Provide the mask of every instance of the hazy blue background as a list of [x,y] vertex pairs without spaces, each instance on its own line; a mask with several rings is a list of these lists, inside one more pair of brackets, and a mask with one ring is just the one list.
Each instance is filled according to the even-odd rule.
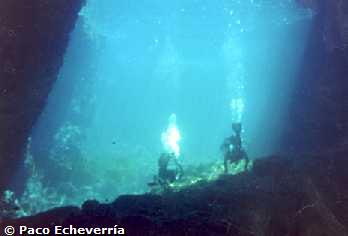
[[[224,137],[231,133],[231,122],[235,119],[230,107],[231,98],[242,97],[245,109],[241,117],[244,128],[243,136],[247,150],[252,159],[278,151],[277,140],[287,121],[287,104],[305,46],[313,15],[310,10],[300,9],[290,0],[227,0],[223,1],[189,0],[166,1],[160,0],[88,0],[75,29],[71,36],[71,40],[59,78],[50,96],[46,108],[32,132],[31,152],[38,170],[46,181],[45,186],[54,186],[49,180],[55,177],[50,157],[60,155],[58,150],[73,145],[83,160],[94,165],[86,164],[88,171],[94,175],[87,184],[96,197],[105,196],[105,191],[111,197],[121,193],[145,191],[147,183],[157,171],[157,159],[162,149],[161,134],[166,128],[171,113],[176,113],[178,127],[181,132],[181,161],[185,164],[215,161],[222,159],[219,147]],[[74,168],[70,167],[72,177],[68,180],[76,187],[75,179],[81,178],[81,174],[74,175]],[[117,170],[122,176],[110,180]]]

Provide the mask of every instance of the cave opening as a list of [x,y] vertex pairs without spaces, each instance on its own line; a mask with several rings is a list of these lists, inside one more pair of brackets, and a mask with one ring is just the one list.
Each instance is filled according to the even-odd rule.
[[222,156],[219,148],[224,138],[231,134],[231,122],[241,122],[243,126],[243,141],[247,151],[252,159],[280,152],[279,139],[288,121],[288,107],[311,27],[315,11],[299,7],[294,1],[269,1],[263,0],[210,2],[203,0],[181,1],[170,2],[157,0],[140,2],[136,1],[89,0],[80,12],[74,31],[70,34],[70,40],[58,78],[50,94],[45,107],[34,127],[28,140],[25,165],[22,171],[29,175],[26,187],[20,199],[27,215],[58,206],[82,204],[86,199],[96,199],[103,202],[111,201],[120,194],[136,194],[148,191],[147,184],[157,172],[157,160],[163,149],[161,135],[168,125],[168,119],[174,112],[181,135],[180,146],[180,160],[184,166],[196,165],[222,161]]

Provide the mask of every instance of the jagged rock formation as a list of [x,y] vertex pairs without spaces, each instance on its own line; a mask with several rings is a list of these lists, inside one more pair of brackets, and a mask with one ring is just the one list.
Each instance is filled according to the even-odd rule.
[[298,81],[293,93],[291,103],[290,115],[287,129],[283,137],[283,144],[284,150],[297,152],[301,151],[318,150],[347,144],[348,134],[348,66],[348,1],[342,0],[298,0],[303,6],[313,8],[316,13],[301,67],[298,76],[294,81]]
[[69,34],[73,28],[79,11],[85,0],[46,0],[24,1],[2,0],[0,4],[0,192],[9,185],[11,179],[23,162],[23,155],[28,135],[33,124],[42,110],[49,92],[56,79],[63,60],[63,56],[69,39]]
[[300,236],[343,236],[348,235],[348,203],[348,175],[346,171],[348,150],[344,149],[313,155],[287,157],[277,156],[257,160],[252,171],[234,176],[223,176],[216,181],[198,183],[179,192],[169,192],[162,195],[126,195],[120,197],[110,204],[100,204],[95,201],[86,201],[82,208],[72,207],[58,208],[38,215],[14,220],[4,221],[2,225],[24,225],[28,227],[45,226],[52,228],[57,225],[80,227],[113,227],[117,225],[126,229],[126,235],[223,235],[248,236],[277,235]]

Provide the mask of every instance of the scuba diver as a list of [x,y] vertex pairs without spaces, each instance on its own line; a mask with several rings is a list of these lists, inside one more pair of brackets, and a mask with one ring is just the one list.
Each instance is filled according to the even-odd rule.
[[[183,169],[181,165],[179,164],[177,159],[174,153],[162,153],[158,161],[158,167],[159,165],[158,174],[158,180],[161,186],[162,185],[166,185],[175,181],[176,180],[180,179],[182,177]],[[171,161],[173,162],[174,166],[174,168],[170,169],[168,169],[168,167]]]
[[239,161],[243,159],[245,160],[245,171],[247,168],[249,160],[246,151],[243,149],[242,144],[241,135],[242,127],[241,123],[232,123],[232,129],[234,132],[234,134],[224,140],[223,144],[221,146],[221,150],[223,151],[224,155],[224,173],[227,174],[228,172],[228,166],[229,162],[234,162]]
[[166,189],[169,185],[170,184],[177,180],[181,179],[181,178],[183,174],[183,169],[181,165],[179,163],[175,154],[173,153],[162,153],[159,158],[158,163],[158,175],[154,177],[154,182],[147,184],[151,187],[158,185]]

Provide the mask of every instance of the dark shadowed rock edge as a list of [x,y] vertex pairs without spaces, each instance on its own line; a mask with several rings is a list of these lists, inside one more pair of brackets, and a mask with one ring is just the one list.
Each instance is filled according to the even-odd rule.
[[127,235],[236,235],[250,236],[254,235],[299,236],[343,236],[348,235],[348,173],[346,169],[348,165],[348,149],[341,149],[323,153],[289,157],[275,156],[257,160],[252,171],[234,176],[224,176],[213,182],[201,182],[179,192],[168,193],[161,195],[126,195],[118,197],[112,204],[101,204],[93,200],[85,202],[81,209],[76,207],[66,207],[54,209],[37,215],[14,220],[4,221],[3,226],[7,225],[43,226],[51,227],[58,225],[81,227],[112,226],[117,225],[125,227]]
[[302,6],[312,8],[315,12],[304,55],[300,67],[299,71],[294,81],[297,81],[290,99],[289,110],[285,128],[281,140],[281,150],[290,153],[306,152],[315,150],[319,151],[323,148],[332,148],[338,145],[346,146],[348,138],[348,1],[344,0],[297,0]]
[[[36,0],[30,1],[8,0],[0,0],[0,7],[0,193],[10,185],[15,173],[23,166],[24,152],[29,133],[34,123],[43,109],[48,95],[58,75],[69,40],[69,34],[73,28],[79,12],[85,0]],[[15,181],[24,185],[25,181]]]

